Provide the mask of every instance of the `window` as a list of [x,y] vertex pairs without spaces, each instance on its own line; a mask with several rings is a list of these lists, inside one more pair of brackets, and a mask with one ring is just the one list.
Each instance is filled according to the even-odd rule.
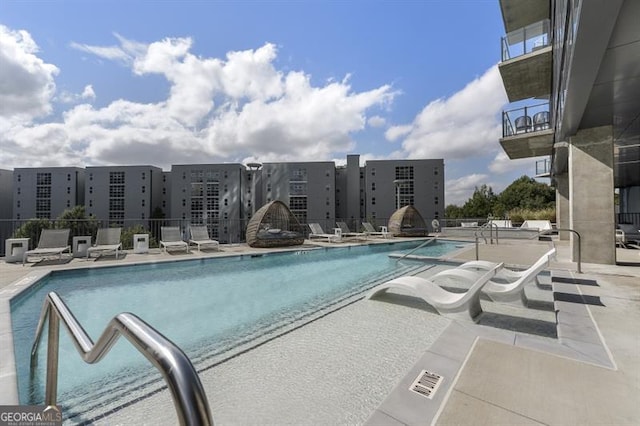
[[[109,197],[112,198],[124,198],[125,192],[125,186],[123,185],[111,185],[109,188]],[[91,187],[90,189],[90,193],[92,193],[93,189]]]
[[144,193],[146,192],[146,187],[143,185],[141,189],[141,192]]
[[71,174],[67,174],[67,181],[71,181]]
[[377,183],[373,182],[371,184],[371,190],[374,191],[376,190],[376,184]]
[[65,189],[67,190],[67,194],[71,194],[71,189],[72,188],[68,187]]
[[36,176],[36,185],[46,185],[50,186],[51,184],[52,179],[51,177],[51,173],[37,173]]
[[89,188],[89,193],[92,194],[93,194],[93,188],[91,185]]
[[371,171],[371,176],[375,176],[376,175],[376,171],[375,168],[372,168]]
[[17,208],[20,208],[21,206],[21,201],[19,200],[17,200]]
[[89,173],[89,180],[92,181],[93,179],[93,173]]
[[112,185],[120,185],[125,184],[125,173],[123,172],[110,172],[109,175],[109,183]]
[[377,198],[373,197],[371,199],[371,204],[374,205],[376,204],[376,199]]
[[141,177],[142,180],[145,180],[146,178],[146,173],[144,172],[142,172]]
[[395,169],[395,179],[398,180],[413,180],[414,178],[414,167],[412,166],[396,166]]
[[89,207],[93,207],[93,201],[91,198],[89,201]]
[[435,196],[437,197],[434,197],[434,204],[437,205],[439,204],[439,197]]
[[142,199],[141,202],[141,206],[144,207],[145,207],[145,199]]

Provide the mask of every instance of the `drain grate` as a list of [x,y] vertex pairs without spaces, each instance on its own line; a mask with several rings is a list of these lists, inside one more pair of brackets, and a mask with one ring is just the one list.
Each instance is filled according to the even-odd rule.
[[422,370],[422,372],[418,376],[409,389],[410,390],[423,396],[429,399],[432,399],[436,392],[442,381],[443,377],[437,374],[430,372],[426,370]]

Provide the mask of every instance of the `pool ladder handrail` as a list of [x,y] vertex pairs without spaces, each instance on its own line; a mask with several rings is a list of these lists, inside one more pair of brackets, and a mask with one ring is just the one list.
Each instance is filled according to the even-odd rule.
[[60,297],[56,292],[50,292],[45,299],[36,332],[35,340],[31,352],[31,372],[32,378],[37,364],[37,353],[45,321],[49,318],[45,401],[46,405],[56,405],[57,395],[59,334],[60,319],[65,325],[80,356],[86,363],[93,364],[101,361],[117,341],[118,337],[123,336],[151,362],[162,374],[169,389],[170,389],[179,420],[181,425],[214,425],[205,391],[195,369],[189,359],[180,348],[144,321],[132,313],[122,313],[115,316],[109,323],[95,344]]
[[405,258],[424,246],[432,242],[438,238],[439,234],[436,234],[435,236],[425,241],[418,246],[411,250],[407,253],[400,257],[396,259],[396,262],[398,262]]

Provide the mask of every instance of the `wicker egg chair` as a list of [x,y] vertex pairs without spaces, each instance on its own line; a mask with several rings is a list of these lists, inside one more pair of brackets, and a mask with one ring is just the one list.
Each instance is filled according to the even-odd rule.
[[407,205],[395,211],[390,218],[388,224],[388,232],[397,237],[411,237],[428,236],[428,230],[424,220],[416,208],[410,205]]
[[250,247],[259,248],[282,247],[300,245],[304,243],[304,236],[302,227],[297,219],[283,202],[276,200],[261,207],[252,217],[247,226],[246,237],[246,242]]

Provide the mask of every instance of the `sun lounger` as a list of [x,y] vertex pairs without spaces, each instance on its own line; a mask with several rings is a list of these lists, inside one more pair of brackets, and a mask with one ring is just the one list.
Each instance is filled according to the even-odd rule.
[[547,230],[551,230],[553,229],[550,221],[548,220],[525,220],[521,226],[520,228],[525,229],[529,229],[541,231]]
[[480,301],[480,291],[501,268],[503,264],[497,264],[490,270],[480,275],[471,271],[460,270],[458,278],[474,282],[465,293],[450,292],[441,287],[442,279],[435,276],[428,278],[424,278],[413,276],[405,276],[391,280],[375,288],[367,296],[367,300],[391,289],[400,289],[419,297],[434,308],[442,315],[448,316],[458,319],[471,319],[476,321],[482,312]]
[[160,242],[161,248],[164,247],[166,253],[169,248],[174,248],[183,249],[183,247],[188,254],[189,251],[189,244],[182,239],[179,227],[161,227],[161,238]]
[[312,240],[314,238],[318,238],[327,239],[328,242],[340,242],[340,235],[336,234],[328,234],[324,232],[320,224],[316,223],[309,223],[308,225],[311,231],[309,235],[309,240]]
[[[521,302],[525,307],[529,304],[524,290],[526,285],[533,282],[539,287],[541,286],[537,276],[548,267],[549,263],[556,254],[556,249],[553,248],[540,257],[535,263],[525,270],[519,271],[503,268],[499,271],[493,279],[483,288],[483,292],[492,300],[496,302],[510,302],[517,301]],[[459,272],[476,271],[476,278],[479,270],[480,273],[493,269],[497,264],[492,262],[484,261],[469,261],[455,268],[439,272],[436,276],[442,278],[450,278],[458,280],[465,280],[468,282],[473,282],[467,274],[461,274]]]
[[23,255],[23,265],[25,264],[29,256],[33,256],[44,257],[52,255],[58,255],[60,260],[62,259],[62,255],[65,251],[71,254],[71,247],[68,243],[69,239],[70,229],[42,229],[39,240],[38,245],[36,249],[26,251]]
[[367,222],[362,222],[362,225],[365,231],[366,236],[373,236],[385,238],[385,239],[388,238],[388,233],[387,228],[386,226],[382,226],[380,231],[376,231],[374,227],[371,223]]
[[351,232],[348,226],[345,222],[335,222],[339,229],[340,227],[342,237],[350,238],[366,238],[366,233],[356,232]]
[[93,252],[115,252],[116,259],[118,259],[119,251],[121,249],[122,245],[120,241],[122,228],[100,228],[97,232],[95,245],[87,249],[86,259],[88,259]]
[[190,232],[191,238],[188,243],[197,245],[198,251],[201,251],[201,246],[209,247],[214,249],[219,250],[219,242],[210,238],[208,232],[207,227],[203,225],[201,226],[190,226]]

